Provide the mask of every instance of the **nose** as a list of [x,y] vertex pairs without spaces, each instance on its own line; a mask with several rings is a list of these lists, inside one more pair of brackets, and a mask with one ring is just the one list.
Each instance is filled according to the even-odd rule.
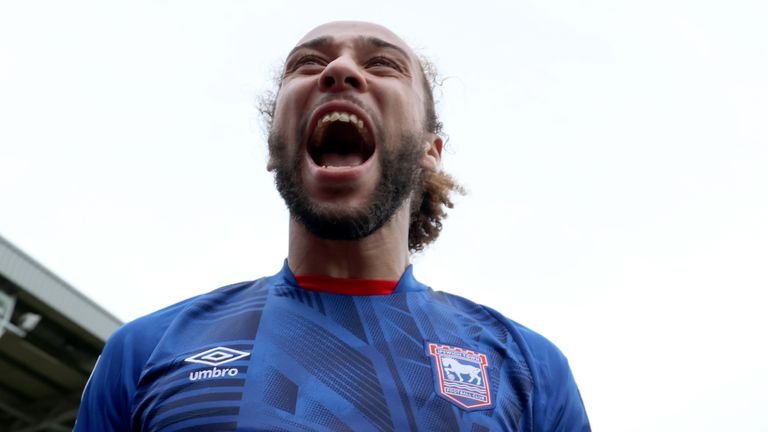
[[351,58],[347,56],[342,56],[335,59],[327,65],[322,73],[319,77],[319,85],[322,90],[330,92],[339,92],[349,90],[365,91],[367,88],[367,83],[358,64]]

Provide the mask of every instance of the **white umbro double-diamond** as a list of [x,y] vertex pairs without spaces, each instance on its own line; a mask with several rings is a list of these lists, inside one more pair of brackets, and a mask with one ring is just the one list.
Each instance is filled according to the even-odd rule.
[[251,354],[226,347],[216,347],[194,355],[187,358],[184,360],[187,362],[203,364],[213,366],[217,366],[238,360]]

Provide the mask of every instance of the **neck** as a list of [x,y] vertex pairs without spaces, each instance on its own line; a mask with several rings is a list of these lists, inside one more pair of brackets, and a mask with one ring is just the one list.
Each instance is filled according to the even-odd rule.
[[409,205],[404,205],[383,227],[367,237],[357,240],[330,240],[322,239],[307,231],[303,225],[291,219],[289,229],[289,241],[288,264],[295,275],[323,275],[340,278],[352,278],[382,280],[398,280],[409,263],[408,241]]

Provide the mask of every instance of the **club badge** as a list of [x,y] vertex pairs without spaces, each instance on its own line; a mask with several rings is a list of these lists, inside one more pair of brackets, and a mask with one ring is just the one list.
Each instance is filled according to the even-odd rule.
[[488,380],[487,367],[487,355],[458,347],[433,343],[427,343],[428,354],[434,358],[432,363],[434,372],[435,390],[437,394],[465,410],[473,410],[488,409],[493,407],[490,388]]

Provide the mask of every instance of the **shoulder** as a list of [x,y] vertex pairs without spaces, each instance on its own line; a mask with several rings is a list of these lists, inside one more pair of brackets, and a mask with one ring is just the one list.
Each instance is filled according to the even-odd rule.
[[526,355],[533,379],[532,410],[531,426],[534,431],[590,432],[591,429],[581,395],[567,359],[561,350],[547,338],[525,326],[511,320],[507,321],[518,337]]
[[524,429],[536,431],[587,432],[590,428],[585,409],[577,386],[566,357],[560,349],[550,340],[536,331],[506,317],[494,309],[454,295],[440,293],[453,307],[466,314],[470,314],[476,321],[484,323],[484,327],[492,329],[497,341],[505,343],[508,355],[524,362],[529,372],[531,388],[530,401],[530,417],[526,417]]
[[547,338],[539,333],[519,323],[508,318],[493,308],[479,304],[467,299],[453,294],[439,293],[449,299],[450,303],[463,312],[473,315],[477,319],[481,319],[488,323],[492,323],[506,332],[521,349],[532,369],[536,369],[537,366],[557,365],[562,366],[567,364],[566,358],[557,346]]
[[168,329],[180,316],[191,313],[197,310],[209,310],[217,304],[225,302],[242,292],[246,288],[261,281],[253,282],[243,282],[222,287],[207,293],[189,298],[146,315],[124,324],[111,335],[102,353],[102,357],[111,363],[117,362],[122,364],[123,369],[130,368],[135,373],[139,373],[139,370],[150,356],[160,340],[167,336]]
[[435,292],[436,296],[452,306],[458,312],[471,317],[476,321],[494,329],[499,339],[518,345],[527,362],[532,363],[546,362],[559,359],[564,360],[565,358],[562,353],[553,342],[535,331],[519,323],[508,318],[497,310],[457,295],[441,292]]
[[[513,320],[504,318],[508,325],[524,347],[530,358],[530,362],[533,369],[541,373],[554,369],[568,368],[568,362],[566,357],[560,349],[551,340],[539,333]],[[496,314],[501,315],[494,311]]]
[[562,351],[550,340],[538,333],[514,321],[508,320],[510,326],[515,329],[526,348],[529,366],[532,372],[534,388],[532,402],[532,414],[531,425],[533,431],[587,432],[591,430],[583,401],[568,361]]
[[151,358],[162,343],[171,339],[184,340],[185,334],[175,334],[174,328],[185,327],[177,322],[185,317],[214,313],[220,307],[230,301],[237,301],[239,296],[246,296],[254,286],[258,289],[268,286],[267,277],[253,282],[245,282],[226,286],[207,293],[187,299],[124,324],[110,336],[85,388],[75,430],[80,431],[98,430],[125,431],[130,430],[133,402],[142,376],[146,371]]
[[217,306],[237,301],[239,297],[247,295],[245,291],[252,287],[264,288],[269,278],[263,278],[258,280],[237,283],[225,286],[203,294],[189,298],[146,315],[129,322],[120,327],[109,339],[104,354],[114,351],[120,351],[131,356],[140,362],[150,357],[154,348],[161,339],[168,336],[169,328],[182,316],[195,316],[216,310]]

